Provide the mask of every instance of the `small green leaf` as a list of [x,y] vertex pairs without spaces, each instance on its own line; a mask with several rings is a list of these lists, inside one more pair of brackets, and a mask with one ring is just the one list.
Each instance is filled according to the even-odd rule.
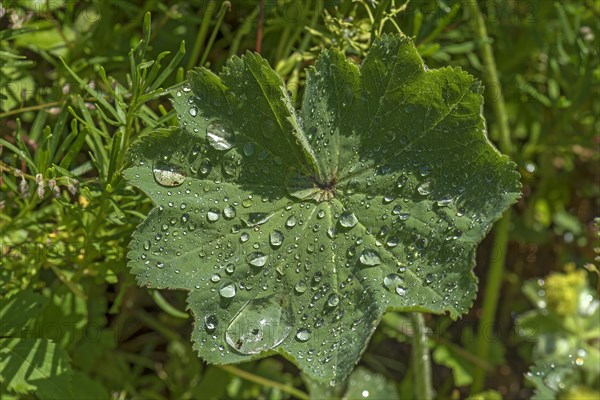
[[70,385],[72,372],[70,367],[67,353],[50,341],[45,339],[22,339],[10,338],[8,339],[0,339],[0,381],[10,390],[20,393],[26,393],[34,391],[40,399],[71,399]]
[[87,375],[78,371],[74,371],[71,388],[72,396],[74,399],[81,400],[88,400],[107,399],[111,397],[107,389],[100,383],[92,379]]
[[379,399],[377,400],[391,399],[390,400],[399,398],[396,387],[393,382],[387,379],[383,375],[370,371],[363,367],[358,367],[350,376],[348,380],[348,386],[346,392],[343,397],[345,399]]
[[5,337],[15,335],[23,331],[31,320],[38,315],[47,303],[48,299],[41,295],[30,290],[24,290],[0,302],[0,337]]
[[455,353],[451,347],[440,344],[435,347],[432,355],[434,361],[438,364],[443,365],[452,370],[455,385],[457,387],[470,385],[472,382],[472,374],[470,370],[470,365],[458,356]]
[[502,395],[498,392],[494,390],[487,390],[489,391],[485,391],[471,395],[465,400],[503,400]]
[[305,373],[323,382],[340,381],[352,371],[385,310],[447,312],[456,319],[471,306],[477,285],[472,273],[476,246],[500,215],[520,195],[516,167],[488,142],[482,112],[481,86],[474,78],[458,69],[427,70],[409,38],[387,35],[376,41],[360,69],[335,50],[325,51],[308,74],[302,110],[295,111],[284,83],[258,54],[231,58],[219,77],[203,67],[189,74],[189,80],[173,94],[180,128],[157,131],[141,139],[132,151],[131,167],[124,172],[127,179],[150,196],[157,206],[133,234],[129,264],[142,286],[189,290],[189,307],[195,315],[194,346],[209,363],[237,363],[279,352],[295,362]]
[[308,377],[304,377],[305,383],[312,399],[338,399],[338,398],[351,400],[366,399],[375,399],[379,400],[390,399],[398,399],[399,395],[395,384],[383,375],[369,370],[363,367],[359,366],[352,372],[347,381],[337,386],[333,387],[327,384],[320,383]]
[[552,363],[544,361],[536,363],[526,375],[527,380],[535,387],[535,391],[532,400],[554,400],[558,398],[558,393],[565,388],[572,385],[573,380],[578,381],[572,376],[580,374],[574,365],[569,366],[568,363]]

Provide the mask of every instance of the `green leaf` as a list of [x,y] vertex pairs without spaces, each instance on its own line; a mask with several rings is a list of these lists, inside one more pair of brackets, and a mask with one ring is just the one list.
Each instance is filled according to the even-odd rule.
[[111,397],[107,389],[100,383],[92,379],[87,375],[78,371],[74,371],[71,389],[72,395],[73,398],[79,400],[88,400],[107,399]]
[[352,371],[385,310],[447,312],[456,319],[470,307],[477,287],[472,271],[476,246],[503,212],[519,195],[518,175],[508,158],[498,153],[485,136],[480,83],[459,69],[426,70],[411,40],[398,36],[385,36],[376,41],[360,69],[335,50],[325,51],[308,74],[302,110],[294,110],[284,83],[260,56],[253,54],[231,58],[219,76],[203,68],[190,73],[188,82],[174,93],[174,106],[181,120],[179,129],[157,131],[139,140],[132,152],[131,167],[124,172],[127,179],[150,196],[157,206],[135,232],[130,249],[130,266],[142,286],[189,290],[189,307],[196,317],[193,338],[200,355],[209,363],[237,363],[279,352],[296,363],[306,374],[325,382],[342,380]]
[[63,287],[55,292],[50,299],[49,303],[44,309],[37,319],[35,324],[41,327],[40,334],[65,349],[69,350],[76,344],[78,340],[85,337],[88,320],[88,305],[86,301],[77,296],[72,292]]
[[574,371],[573,366],[569,367],[566,363],[559,363],[559,364],[544,362],[537,362],[526,375],[527,380],[536,388],[532,399],[537,400],[552,400],[557,399],[557,395],[560,390],[566,387],[566,382],[570,385]]
[[10,390],[20,393],[35,391],[36,395],[42,399],[71,399],[70,385],[72,372],[66,352],[47,339],[22,339],[10,338],[8,339],[0,339],[0,381]]
[[459,387],[469,385],[472,383],[472,374],[470,370],[470,365],[458,356],[455,353],[451,347],[440,344],[441,345],[437,345],[432,355],[434,360],[437,364],[443,365],[451,369],[452,371],[455,386]]
[[489,390],[487,391],[486,391],[474,394],[468,397],[466,400],[502,400],[502,395],[498,392],[494,390]]
[[0,303],[0,337],[5,337],[17,334],[25,330],[28,324],[33,318],[37,316],[47,303],[48,299],[41,295],[30,290],[25,290],[17,293],[7,299],[3,299]]
[[308,377],[304,379],[312,399],[346,399],[350,400],[355,399],[375,399],[379,400],[390,399],[398,399],[399,395],[396,387],[394,383],[383,375],[369,370],[359,365],[351,374],[345,383],[334,388],[327,384],[323,384],[313,380]]
[[193,389],[193,392],[197,398],[218,399],[223,398],[228,385],[231,380],[231,375],[225,373],[217,367],[207,367],[203,374],[201,382],[196,385]]
[[358,367],[353,371],[348,380],[348,386],[346,392],[343,397],[345,399],[376,399],[380,400],[387,399],[399,399],[397,390],[393,382],[387,379],[383,375],[370,371],[363,367]]

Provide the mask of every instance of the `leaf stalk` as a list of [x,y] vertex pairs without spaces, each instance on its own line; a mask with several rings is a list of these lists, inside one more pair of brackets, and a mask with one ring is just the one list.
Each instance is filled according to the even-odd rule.
[[433,395],[430,357],[427,334],[423,314],[418,312],[410,314],[413,327],[412,365],[414,380],[414,393],[416,399],[425,400],[429,400],[433,399]]

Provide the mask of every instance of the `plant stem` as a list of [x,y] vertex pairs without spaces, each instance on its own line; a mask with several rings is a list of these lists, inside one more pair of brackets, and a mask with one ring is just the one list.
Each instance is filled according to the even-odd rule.
[[214,1],[210,1],[206,6],[206,9],[202,17],[202,20],[192,49],[186,70],[190,70],[197,65],[197,62],[200,55],[200,51],[208,33],[208,30],[213,13],[216,8],[216,5]]
[[[491,261],[486,284],[484,291],[485,295],[483,300],[482,315],[478,327],[476,353],[481,358],[486,359],[489,351],[489,346],[492,340],[491,335],[495,320],[496,311],[499,299],[501,286],[503,279],[504,269],[509,239],[510,217],[510,211],[509,209],[497,223],[494,230],[495,234],[493,246],[494,251],[494,255]],[[473,377],[473,382],[471,388],[471,393],[476,393],[482,391],[484,387],[486,374],[486,370],[482,368],[476,368]]]
[[484,73],[486,86],[491,87],[495,87],[496,91],[494,94],[496,96],[490,100],[500,133],[499,143],[501,151],[510,156],[512,153],[512,147],[510,131],[506,109],[498,74],[494,55],[483,16],[476,1],[474,0],[465,0],[464,4],[470,18],[472,18],[476,34],[481,46],[481,53],[484,63]]
[[291,386],[278,382],[274,381],[238,368],[230,365],[216,365],[216,367],[247,380],[263,385],[279,389],[299,399],[305,400],[309,400],[309,396],[305,393]]
[[30,111],[34,111],[61,105],[65,102],[63,101],[56,101],[58,102],[53,102],[41,104],[33,105],[35,106],[24,107],[12,110],[2,113],[0,113],[0,119],[13,115],[23,113]]
[[431,370],[430,357],[427,339],[426,329],[423,314],[416,312],[411,314],[413,329],[412,366],[414,378],[415,398],[421,400],[431,400],[433,396],[431,377]]
[[371,29],[371,43],[381,35],[382,22],[384,18],[385,12],[389,5],[390,0],[384,0],[377,6],[376,10],[373,23]]
[[264,18],[264,0],[260,0],[259,3],[259,9],[258,24],[257,29],[256,42],[255,51],[260,54],[262,49],[263,28]]
[[221,6],[221,7],[217,16],[217,20],[205,49],[199,65],[203,66],[207,59],[210,51],[211,50],[217,35],[221,27],[224,17],[227,12],[231,7],[231,3],[228,1],[224,1]]
[[[487,282],[485,287],[482,314],[478,329],[477,342],[477,355],[483,359],[487,358],[490,342],[489,334],[494,324],[496,311],[499,299],[509,239],[510,221],[510,210],[508,210],[496,225],[493,247],[495,255],[490,264]],[[473,21],[475,32],[481,45],[481,53],[484,63],[484,73],[486,86],[496,87],[495,97],[490,100],[499,131],[499,146],[502,152],[510,156],[513,150],[507,112],[498,75],[495,59],[483,16],[476,1],[472,0],[465,0],[464,5]],[[486,373],[484,369],[477,368],[474,373],[471,393],[478,393],[484,388]]]

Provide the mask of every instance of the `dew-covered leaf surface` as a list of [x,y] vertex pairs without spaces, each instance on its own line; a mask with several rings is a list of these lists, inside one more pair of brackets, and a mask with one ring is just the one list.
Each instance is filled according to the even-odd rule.
[[476,246],[503,211],[518,198],[518,175],[508,158],[498,153],[487,139],[482,114],[482,87],[473,77],[458,69],[427,70],[410,39],[387,35],[376,42],[360,68],[333,49],[322,53],[315,67],[309,69],[302,110],[295,110],[283,83],[262,57],[252,54],[230,59],[219,76],[204,68],[191,73],[187,84],[173,94],[180,127],[143,137],[132,152],[131,167],[124,172],[128,180],[146,192],[157,205],[131,239],[130,265],[141,286],[189,290],[189,306],[196,320],[192,338],[201,357],[211,363],[236,363],[278,352],[295,362],[304,372],[323,382],[338,381],[350,374],[385,310],[415,310],[459,316],[471,307],[477,285],[472,271]]
[[319,383],[305,377],[305,384],[308,390],[311,399],[335,399],[358,400],[399,400],[399,395],[396,385],[382,374],[371,371],[364,367],[360,366],[352,371],[347,380],[343,384],[333,387],[325,383]]

